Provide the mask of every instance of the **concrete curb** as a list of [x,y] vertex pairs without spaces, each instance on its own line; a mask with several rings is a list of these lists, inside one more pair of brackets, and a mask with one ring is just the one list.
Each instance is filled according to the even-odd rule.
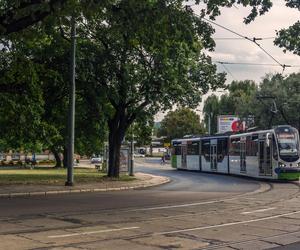
[[161,179],[159,182],[151,180],[147,181],[146,180],[144,184],[140,184],[129,186],[117,187],[95,188],[82,188],[76,189],[60,190],[38,191],[26,192],[12,193],[8,193],[0,194],[0,198],[10,198],[23,197],[44,196],[54,195],[61,194],[65,194],[95,192],[103,192],[114,191],[131,190],[136,189],[147,188],[162,185],[170,182],[172,180],[171,179],[167,177],[157,176],[149,174],[146,174],[142,173],[145,175],[152,176],[152,178]]

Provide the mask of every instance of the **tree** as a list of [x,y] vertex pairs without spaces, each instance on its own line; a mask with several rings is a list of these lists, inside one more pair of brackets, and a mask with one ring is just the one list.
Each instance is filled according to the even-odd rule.
[[134,137],[134,141],[136,141],[136,146],[141,146],[150,145],[152,140],[151,136],[152,136],[153,129],[154,125],[154,117],[146,114],[141,114],[141,115],[137,117],[135,121],[131,125],[127,131],[126,134],[126,141],[128,142],[132,140],[132,134]]
[[199,115],[198,115],[192,110],[188,108],[181,108],[174,111],[170,111],[164,118],[161,123],[161,126],[158,132],[159,137],[160,136],[166,136],[169,141],[169,142],[173,139],[177,138],[181,138],[186,135],[197,135],[204,134],[205,130],[202,123],[201,123]]
[[20,31],[42,20],[49,15],[58,10],[65,4],[67,0],[0,0],[0,36],[7,35],[16,32]]
[[227,88],[229,94],[224,94],[219,98],[214,95],[209,96],[206,100],[204,104],[203,111],[205,115],[204,118],[206,124],[208,125],[209,115],[211,122],[211,133],[217,133],[217,119],[218,115],[236,115],[242,118],[246,118],[254,113],[255,102],[257,102],[255,97],[257,93],[257,86],[254,81],[246,80],[244,81],[233,81]]
[[293,25],[286,29],[281,29],[281,30],[277,32],[278,37],[275,39],[274,43],[279,46],[279,47],[284,48],[284,52],[288,51],[287,50],[292,52],[295,54],[300,55],[300,42],[299,38],[300,34],[300,20]]
[[215,88],[223,85],[225,75],[216,73],[216,68],[208,57],[201,52],[202,48],[213,49],[214,44],[210,36],[213,31],[211,26],[184,9],[181,0],[171,1],[154,1],[144,0],[140,1],[124,0],[107,7],[105,12],[97,13],[82,24],[81,32],[86,32],[86,44],[81,44],[82,52],[88,55],[86,60],[81,60],[82,67],[89,65],[88,73],[85,82],[92,85],[101,96],[105,106],[105,112],[108,120],[109,136],[109,168],[108,175],[112,177],[119,177],[119,158],[121,143],[128,128],[141,113],[152,115],[161,110],[170,109],[175,103],[193,107],[197,105],[201,99],[201,95],[211,88]]
[[34,150],[39,143],[36,136],[41,124],[41,115],[43,112],[43,101],[41,88],[39,82],[39,78],[36,72],[36,65],[19,51],[13,50],[8,51],[2,50],[0,53],[0,123],[1,128],[0,133],[1,138],[9,148],[21,148],[26,146]]
[[210,127],[210,133],[213,134],[217,132],[217,116],[221,114],[220,111],[220,106],[219,101],[217,96],[213,94],[213,95],[210,96],[205,100],[203,109],[204,115],[204,121],[206,125],[207,130],[209,130],[209,125]]
[[[300,87],[299,83],[300,77],[300,73],[296,74],[292,74],[287,77],[286,78],[279,74],[266,76],[263,80],[257,93],[258,96],[266,96],[273,97],[273,99],[266,99],[260,101],[259,105],[253,103],[255,109],[256,119],[258,126],[265,128],[269,128],[273,125],[277,125],[288,124],[300,129],[299,100],[300,102]],[[274,107],[274,100],[276,104],[276,107]]]
[[[69,30],[68,20],[63,18],[57,19],[49,16],[41,25],[37,25],[27,28],[28,34],[22,32],[11,35],[9,42],[0,53],[1,58],[0,69],[1,74],[0,78],[1,106],[0,111],[1,137],[7,147],[16,149],[23,148],[31,149],[35,144],[51,150],[56,158],[56,166],[61,167],[60,153],[64,152],[64,166],[67,153],[66,151],[68,102],[69,80],[69,59],[70,43],[68,38]],[[77,153],[89,155],[100,152],[103,147],[107,129],[105,125],[104,117],[101,113],[101,108],[94,103],[93,90],[88,88],[84,82],[77,81],[76,118],[76,138],[75,149]]]

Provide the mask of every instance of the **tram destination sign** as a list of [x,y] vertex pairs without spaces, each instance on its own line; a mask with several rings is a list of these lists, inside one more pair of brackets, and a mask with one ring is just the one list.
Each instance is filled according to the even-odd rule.
[[218,116],[218,124],[217,122],[218,128],[218,133],[232,132],[236,132],[240,130],[240,121],[239,117],[231,115],[222,115]]

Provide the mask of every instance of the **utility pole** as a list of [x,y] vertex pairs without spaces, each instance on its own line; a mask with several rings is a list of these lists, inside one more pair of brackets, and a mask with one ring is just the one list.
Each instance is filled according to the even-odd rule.
[[209,113],[208,120],[208,134],[211,135],[211,113]]
[[68,135],[68,149],[67,176],[67,180],[65,184],[67,186],[73,186],[74,176],[73,176],[74,154],[74,147],[75,125],[75,61],[76,39],[76,32],[75,17],[76,16],[72,15],[71,20],[71,71],[71,75],[69,99],[69,109],[68,130],[69,128]]

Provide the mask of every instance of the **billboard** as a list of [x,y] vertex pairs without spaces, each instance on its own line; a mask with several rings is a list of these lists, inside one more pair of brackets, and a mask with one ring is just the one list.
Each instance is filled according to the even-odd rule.
[[240,130],[241,123],[239,117],[232,115],[222,115],[218,116],[218,124],[217,122],[218,128],[218,133],[232,132],[236,132]]

